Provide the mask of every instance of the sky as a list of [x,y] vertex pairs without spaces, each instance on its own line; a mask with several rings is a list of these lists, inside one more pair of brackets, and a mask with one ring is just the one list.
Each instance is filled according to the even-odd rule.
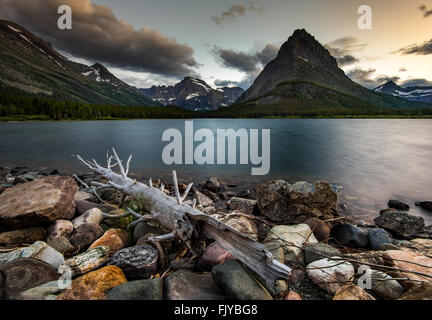
[[[276,56],[278,49],[297,28],[304,28],[330,50],[346,73],[355,81],[370,88],[376,87],[388,80],[393,80],[402,85],[432,85],[432,0],[228,0],[8,0],[0,0],[0,18],[17,22],[52,43],[54,47],[70,58],[88,64],[99,62],[107,66],[111,72],[129,84],[143,88],[154,85],[173,84],[189,75],[201,78],[213,86],[230,85],[239,85],[246,89],[266,64]],[[72,7],[72,30],[59,30],[57,26],[58,14],[57,9],[62,3]],[[360,5],[369,5],[372,10],[372,30],[360,30],[357,23],[360,16],[357,11]]]

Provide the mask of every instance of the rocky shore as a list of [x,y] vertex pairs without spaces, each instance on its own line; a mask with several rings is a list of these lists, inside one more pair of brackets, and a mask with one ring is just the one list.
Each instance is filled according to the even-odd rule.
[[[284,180],[271,181],[253,190],[219,182],[218,178],[211,178],[191,189],[185,201],[191,203],[196,200],[198,209],[266,246],[275,259],[293,269],[290,278],[272,283],[266,282],[217,243],[203,238],[202,250],[194,255],[183,241],[172,239],[158,243],[151,242],[151,237],[164,235],[170,232],[153,221],[137,223],[135,215],[127,213],[129,208],[145,216],[145,204],[113,188],[106,187],[97,189],[90,187],[92,181],[107,182],[95,174],[75,174],[68,172],[43,172],[22,168],[0,168],[0,299],[13,300],[292,300],[432,300],[432,227],[425,225],[424,219],[410,214],[408,205],[392,199],[371,224],[345,216],[339,211],[338,196],[341,187],[327,182],[289,184]],[[166,185],[164,192],[172,196],[175,190],[171,181],[152,181],[155,186]],[[419,206],[428,211],[432,210],[432,202],[418,202]],[[180,181],[179,188],[183,193],[188,187]]]

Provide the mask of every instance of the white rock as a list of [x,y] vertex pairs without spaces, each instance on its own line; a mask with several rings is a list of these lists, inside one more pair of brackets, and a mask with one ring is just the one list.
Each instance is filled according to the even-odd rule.
[[42,241],[39,241],[28,247],[19,249],[5,254],[0,254],[0,262],[10,262],[19,258],[33,258],[41,260],[57,268],[65,262],[63,255]]
[[337,260],[340,257],[331,257],[336,260],[325,259],[319,260],[312,263],[307,266],[307,273],[310,279],[319,286],[331,294],[335,294],[340,288],[348,284],[353,279],[355,272],[353,265],[350,263],[345,261]]
[[67,220],[58,220],[50,226],[48,230],[49,237],[62,237],[60,236],[68,237],[72,234],[74,227],[71,221]]
[[76,218],[72,221],[74,228],[76,228],[84,224],[99,224],[102,222],[103,218],[103,214],[101,210],[97,208],[94,208],[87,211],[82,215]]

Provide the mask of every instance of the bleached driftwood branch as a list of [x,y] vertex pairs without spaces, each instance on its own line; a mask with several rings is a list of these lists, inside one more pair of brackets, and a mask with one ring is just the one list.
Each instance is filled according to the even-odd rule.
[[[202,235],[217,242],[225,249],[241,261],[265,280],[271,282],[281,279],[287,279],[290,275],[292,270],[287,266],[275,260],[266,247],[219,221],[195,209],[196,202],[191,206],[183,202],[192,188],[192,184],[188,185],[185,192],[181,196],[177,182],[177,174],[173,170],[173,176],[175,192],[175,198],[165,194],[163,184],[160,189],[154,187],[150,178],[148,185],[139,182],[128,177],[131,156],[128,160],[125,168],[117,153],[113,147],[113,156],[107,155],[107,168],[103,167],[94,160],[90,161],[85,160],[78,155],[74,157],[93,171],[98,173],[108,180],[107,186],[113,187],[142,201],[147,212],[164,227],[172,232],[168,234],[150,239],[155,242],[162,241],[175,237],[180,239],[186,243],[193,252],[192,241]],[[129,210],[133,214],[143,221],[149,218],[148,216],[141,216]],[[118,167],[120,173],[116,173],[111,168]],[[114,160],[116,164],[110,164]]]

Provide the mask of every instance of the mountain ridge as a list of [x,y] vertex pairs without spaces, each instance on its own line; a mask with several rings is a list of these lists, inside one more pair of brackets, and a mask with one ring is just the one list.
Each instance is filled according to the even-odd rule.
[[399,97],[410,101],[428,103],[432,103],[432,86],[414,86],[402,87],[398,85],[393,81],[390,81],[374,89],[375,92],[384,93],[393,96]]

